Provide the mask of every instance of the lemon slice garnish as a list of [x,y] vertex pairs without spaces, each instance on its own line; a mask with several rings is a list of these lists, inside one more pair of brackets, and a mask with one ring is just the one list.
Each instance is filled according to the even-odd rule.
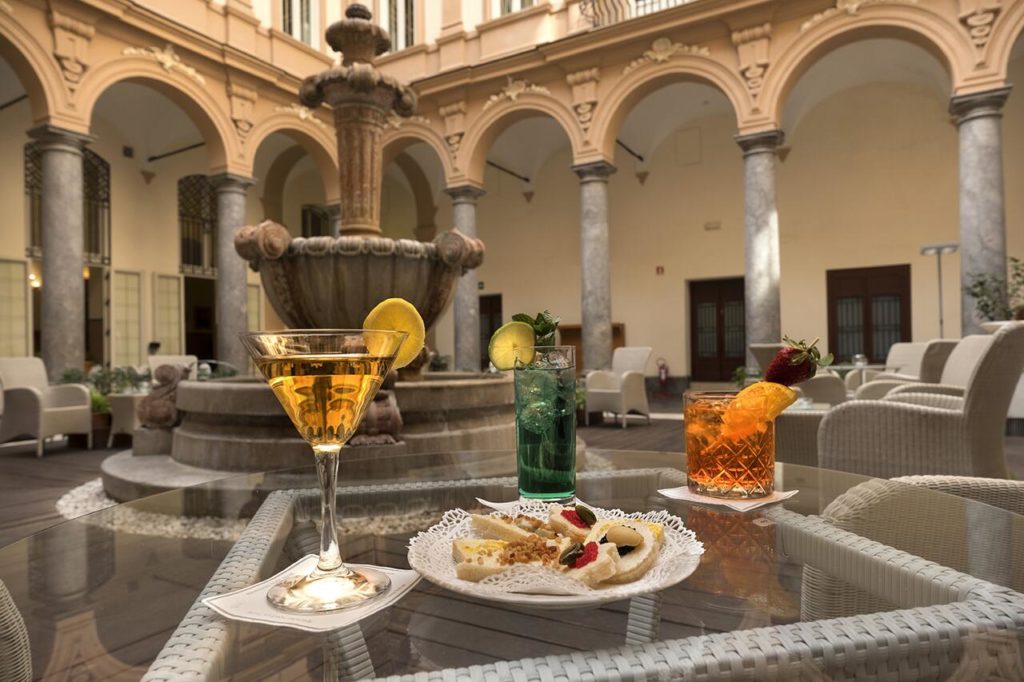
[[[382,301],[370,311],[363,323],[363,328],[370,330],[385,330],[406,332],[408,335],[396,354],[393,368],[398,369],[406,366],[416,359],[424,347],[425,333],[425,326],[422,318],[414,306],[403,298],[390,298]],[[375,349],[369,348],[372,354]]]

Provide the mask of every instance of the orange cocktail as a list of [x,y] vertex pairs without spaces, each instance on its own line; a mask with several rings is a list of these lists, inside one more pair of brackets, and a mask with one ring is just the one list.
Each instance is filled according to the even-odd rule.
[[772,493],[774,488],[775,445],[772,412],[761,405],[747,405],[745,401],[735,402],[737,393],[691,392],[685,396],[685,442],[688,483],[690,489],[700,494],[717,497],[744,498],[764,497]]

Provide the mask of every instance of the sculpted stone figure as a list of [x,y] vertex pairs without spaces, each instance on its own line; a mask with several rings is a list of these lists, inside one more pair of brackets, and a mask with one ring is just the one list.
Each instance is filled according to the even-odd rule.
[[149,428],[170,428],[176,426],[180,421],[180,416],[175,404],[177,387],[180,382],[188,378],[190,369],[174,365],[161,365],[154,373],[154,379],[157,383],[156,387],[140,402],[137,412],[140,421],[143,426]]

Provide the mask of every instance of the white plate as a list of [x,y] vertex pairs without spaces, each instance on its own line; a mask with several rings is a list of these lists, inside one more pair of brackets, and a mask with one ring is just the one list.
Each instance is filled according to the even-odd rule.
[[[410,541],[408,557],[410,566],[431,582],[457,593],[492,601],[544,609],[563,609],[589,607],[660,591],[680,582],[695,571],[700,562],[703,546],[679,518],[664,511],[628,514],[621,511],[591,507],[598,519],[615,518],[639,519],[661,523],[665,527],[663,544],[655,564],[642,578],[630,583],[592,588],[551,568],[532,566],[516,566],[480,582],[467,581],[457,578],[455,561],[452,557],[452,540],[457,538],[480,537],[472,528],[470,515],[460,508],[446,512],[438,524],[419,534]],[[535,502],[522,504],[510,512],[547,520],[549,505]]]

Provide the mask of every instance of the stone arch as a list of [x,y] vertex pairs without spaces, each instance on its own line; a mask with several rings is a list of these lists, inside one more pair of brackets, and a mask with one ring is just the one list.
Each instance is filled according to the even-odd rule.
[[476,117],[466,134],[459,152],[459,167],[468,184],[482,186],[487,153],[499,135],[516,121],[535,116],[544,116],[554,119],[562,129],[570,143],[573,159],[579,156],[585,144],[575,117],[565,105],[553,98],[533,93],[520,94],[516,100],[492,106]]
[[[997,17],[989,51],[989,61],[997,72],[999,81],[1004,83],[1008,77],[1008,70],[1010,58],[1014,47],[1019,40],[1024,40],[1024,3],[1017,3],[1011,7],[1006,9],[1006,14],[1002,17]],[[999,87],[998,83],[993,87]]]
[[670,61],[637,69],[617,82],[598,107],[592,137],[602,158],[610,163],[614,158],[616,139],[621,128],[629,114],[642,99],[664,86],[676,82],[696,82],[712,86],[722,92],[730,102],[736,115],[738,127],[750,114],[750,105],[741,79],[723,65],[707,57],[693,56],[684,56]]
[[291,138],[305,150],[313,159],[324,185],[324,195],[328,204],[337,202],[340,190],[337,151],[333,135],[324,122],[298,122],[293,114],[277,112],[257,123],[248,135],[245,145],[244,163],[250,169],[254,168],[257,153],[263,141],[273,133],[281,133]]
[[134,82],[153,88],[173,101],[182,109],[199,130],[207,147],[211,174],[229,172],[245,176],[251,174],[253,168],[244,164],[236,133],[230,118],[221,105],[210,92],[209,87],[201,85],[187,76],[167,71],[155,61],[137,57],[128,57],[107,63],[87,72],[78,93],[78,108],[84,121],[90,123],[95,105],[106,90],[120,82]]
[[58,125],[58,111],[66,107],[65,89],[63,80],[47,50],[28,32],[13,20],[0,21],[0,58],[4,59],[12,68],[28,95],[33,121],[39,123],[48,121]]
[[297,144],[284,150],[272,161],[263,178],[263,209],[265,218],[285,225],[283,207],[283,196],[287,179],[295,167],[307,153],[304,147]]
[[417,223],[413,231],[419,241],[429,241],[436,236],[437,230],[436,219],[437,207],[430,182],[420,165],[409,154],[399,153],[393,160],[396,166],[404,175],[412,191],[414,203],[416,208]]
[[412,120],[403,122],[399,128],[388,128],[383,137],[383,163],[385,167],[410,145],[420,142],[427,144],[434,151],[442,166],[444,173],[444,178],[446,185],[455,174],[451,156],[442,135],[426,123]]
[[820,57],[839,47],[868,38],[892,38],[906,41],[919,46],[937,58],[946,68],[954,91],[963,80],[973,61],[971,47],[965,38],[940,15],[922,5],[872,5],[861,9],[859,14],[853,15],[832,9],[812,19],[802,27],[800,36],[783,50],[776,62],[769,69],[761,95],[762,107],[768,119],[777,126],[789,93],[800,79]]

